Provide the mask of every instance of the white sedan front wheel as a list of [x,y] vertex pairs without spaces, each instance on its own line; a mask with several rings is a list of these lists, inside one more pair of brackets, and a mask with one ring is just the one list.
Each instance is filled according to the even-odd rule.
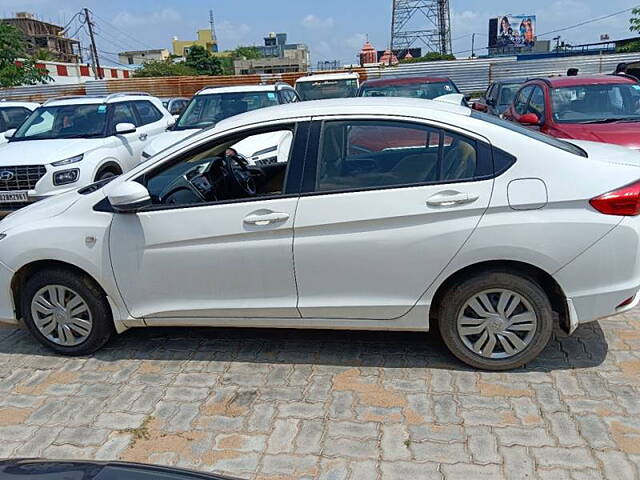
[[21,296],[22,313],[27,327],[42,344],[58,353],[68,355],[84,355],[92,353],[99,349],[110,339],[114,332],[112,316],[105,294],[91,278],[81,273],[66,268],[51,268],[39,271],[28,278],[24,285]]

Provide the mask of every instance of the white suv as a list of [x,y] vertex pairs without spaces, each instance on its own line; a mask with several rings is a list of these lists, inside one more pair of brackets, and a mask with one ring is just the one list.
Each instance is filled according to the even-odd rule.
[[[226,87],[206,87],[196,93],[189,104],[172,129],[148,144],[143,151],[143,159],[147,159],[161,151],[198,131],[212,126],[229,117],[257,109],[301,101],[295,89],[288,84],[280,82],[272,85],[246,85]],[[274,162],[273,153],[282,139],[265,136],[250,144],[246,142],[241,145],[233,146],[252,163]],[[284,139],[286,143],[291,139]]]
[[0,103],[0,144],[8,142],[4,134],[7,132],[11,132],[18,128],[33,111],[40,106],[38,103],[1,100]]
[[9,131],[5,135],[10,141],[0,147],[0,213],[15,210],[35,201],[84,186],[100,180],[126,172],[139,164],[142,151],[147,142],[173,125],[175,120],[158,99],[147,94],[129,93],[119,93],[105,96],[64,97],[50,100],[35,110],[16,131]]

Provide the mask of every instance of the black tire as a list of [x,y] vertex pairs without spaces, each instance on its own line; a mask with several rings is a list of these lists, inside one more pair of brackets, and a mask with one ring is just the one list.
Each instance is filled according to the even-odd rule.
[[[468,365],[479,369],[495,371],[501,371],[513,369],[520,367],[536,358],[548,344],[553,331],[553,314],[550,302],[544,291],[535,281],[520,274],[504,270],[492,270],[471,277],[449,288],[443,295],[438,316],[438,326],[443,339],[450,351],[460,360]],[[478,354],[466,345],[458,332],[457,319],[463,308],[474,296],[493,289],[506,289],[516,293],[528,302],[537,318],[537,325],[528,345],[525,349],[507,358],[488,358]]]
[[104,170],[99,172],[96,176],[95,182],[96,181],[100,181],[115,177],[121,174],[111,169],[106,169]]
[[[59,268],[52,268],[36,272],[26,281],[21,296],[21,309],[26,326],[40,343],[57,353],[69,356],[78,356],[91,354],[97,351],[107,343],[115,332],[111,310],[105,295],[95,282],[89,277],[69,269]],[[73,290],[83,299],[90,311],[92,318],[92,328],[82,343],[72,346],[60,345],[49,339],[38,329],[32,316],[31,303],[35,295],[42,289],[51,285],[57,285]]]

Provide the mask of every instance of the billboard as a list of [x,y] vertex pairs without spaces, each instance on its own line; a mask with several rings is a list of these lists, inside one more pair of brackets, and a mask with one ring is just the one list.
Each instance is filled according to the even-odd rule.
[[534,47],[536,39],[536,15],[505,15],[497,18],[497,37],[495,40],[495,46],[499,48],[510,47]]

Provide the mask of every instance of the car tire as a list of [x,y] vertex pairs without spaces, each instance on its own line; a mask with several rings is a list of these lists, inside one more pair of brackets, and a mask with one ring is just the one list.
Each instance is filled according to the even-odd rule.
[[110,178],[118,176],[120,174],[108,169],[98,173],[95,180],[96,182],[106,180]]
[[460,360],[470,366],[484,370],[501,371],[520,367],[536,358],[548,344],[553,330],[553,313],[549,299],[541,287],[531,279],[513,272],[496,270],[473,276],[449,288],[443,295],[438,316],[438,326],[443,339],[450,351]]
[[88,355],[95,352],[105,345],[115,332],[111,310],[105,295],[98,285],[88,276],[69,269],[53,268],[36,272],[26,281],[21,296],[21,309],[26,326],[30,331],[43,345],[57,353],[70,356]]

